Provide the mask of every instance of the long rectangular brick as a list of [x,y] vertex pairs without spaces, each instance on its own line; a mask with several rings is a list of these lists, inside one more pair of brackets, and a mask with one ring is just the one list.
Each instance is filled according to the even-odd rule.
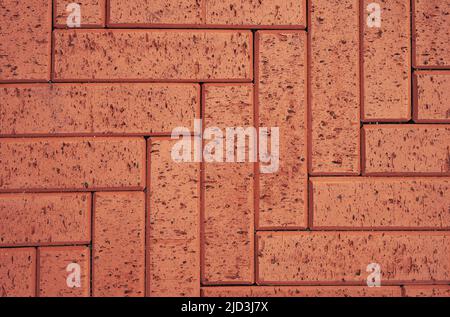
[[416,71],[414,74],[414,122],[441,122],[450,123],[450,71]]
[[450,175],[450,125],[389,125],[373,126],[364,126],[363,131],[363,153],[364,175],[433,175],[446,176]]
[[[79,5],[80,13],[80,27],[102,27],[105,25],[106,15],[106,7],[105,0],[78,0],[75,3]],[[54,26],[58,28],[65,27],[69,27],[67,21],[74,23],[73,19],[69,18],[77,13],[77,11],[73,6],[74,0],[53,0],[54,10]]]
[[405,287],[404,285],[405,292],[405,296],[408,297],[450,297],[450,285],[406,285]]
[[309,24],[311,28],[309,33],[310,65],[309,99],[310,105],[310,145],[308,165],[310,173],[314,175],[347,175],[359,174],[360,168],[359,140],[360,114],[360,85],[359,62],[359,0],[312,0],[310,4]]
[[79,193],[81,194],[55,194],[0,194],[0,246],[20,246],[38,244],[89,244],[91,239],[90,234],[91,194]]
[[200,82],[221,81],[252,81],[252,33],[248,31],[210,30],[55,30],[54,35],[54,49],[55,53],[54,80],[59,81],[186,81]]
[[345,178],[311,178],[312,225],[314,229],[324,228],[329,229],[388,229],[428,229],[432,230],[439,229],[450,229],[450,202],[448,198],[450,194],[450,178],[375,178],[357,177]]
[[206,4],[206,24],[211,25],[220,26],[229,28],[232,27],[245,27],[264,28],[268,27],[291,28],[305,28],[306,24],[306,0],[271,0],[265,1],[243,0],[232,0],[228,1],[218,0],[205,0]]
[[0,98],[5,101],[0,104],[0,135],[68,135],[111,134],[170,134],[173,128],[180,126],[192,127],[195,116],[199,118],[200,100],[200,86],[195,84],[137,84],[40,84],[0,85]]
[[374,13],[369,6],[375,3],[371,0],[362,1],[361,23],[363,27],[362,64],[363,82],[362,119],[366,121],[408,121],[411,116],[411,102],[410,98],[411,84],[411,62],[410,0],[401,0],[374,2],[380,6],[381,14],[381,26],[373,26],[370,22]]
[[[247,161],[238,163],[218,162],[204,162],[204,176],[203,191],[204,195],[202,257],[202,283],[207,284],[249,284],[253,283],[254,253],[254,168],[255,164]],[[225,127],[252,127],[254,122],[253,113],[253,88],[252,84],[236,85],[212,85],[205,85],[203,90],[204,108],[204,128],[217,127],[225,133]],[[209,143],[214,141],[205,140],[205,150]],[[233,149],[227,148],[222,152],[225,159],[225,152]],[[215,151],[223,151],[219,146]],[[220,140],[216,134],[216,140]],[[226,141],[222,139],[224,146]],[[238,147],[234,146],[234,151]]]
[[94,197],[93,268],[93,296],[134,296],[144,296],[145,289],[145,196],[143,192],[113,192],[109,193],[95,193]]
[[365,286],[231,286],[227,287],[202,287],[202,297],[402,297],[401,288],[398,286],[369,287]]
[[0,65],[0,82],[11,81],[46,81],[50,80],[51,60],[52,0],[33,0],[29,1],[3,0],[0,4],[0,16],[2,22],[0,28]]
[[[90,294],[90,249],[86,246],[68,246],[64,247],[45,247],[39,248],[39,297],[88,297]],[[70,285],[67,280],[76,281],[76,274],[80,273],[80,285]],[[80,271],[73,267],[73,265],[79,265]]]
[[369,275],[366,271],[369,264],[375,263],[379,265],[381,270],[381,285],[407,283],[425,283],[437,282],[442,283],[450,281],[450,232],[266,232],[258,234],[258,284],[268,284],[349,283],[365,285]]
[[0,297],[32,297],[36,295],[36,248],[7,248],[5,249],[0,249]]
[[148,146],[149,156],[149,177],[150,191],[148,197],[149,221],[147,233],[149,246],[147,250],[147,283],[150,296],[200,296],[200,163],[179,163],[172,160],[171,151],[177,140],[154,138]]
[[280,127],[279,169],[273,173],[259,174],[259,211],[257,215],[257,228],[303,228],[307,226],[307,133],[306,129],[307,117],[307,83],[307,60],[306,33],[302,31],[258,31],[256,37],[256,93],[257,110],[259,114],[259,127]]
[[56,190],[98,190],[111,188],[130,189],[143,189],[145,185],[145,163],[146,159],[145,146],[145,140],[140,138],[34,138],[32,139],[0,139],[0,192],[10,191],[39,190],[47,191]]

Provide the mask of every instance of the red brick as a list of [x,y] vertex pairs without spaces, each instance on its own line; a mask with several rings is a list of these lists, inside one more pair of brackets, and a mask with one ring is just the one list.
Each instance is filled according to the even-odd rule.
[[120,81],[144,80],[149,81],[193,81],[197,82],[218,81],[252,81],[252,33],[247,31],[158,30],[58,30],[54,32],[55,40],[55,64],[54,79],[58,81],[99,81],[103,80]]
[[199,116],[200,100],[199,85],[189,84],[27,84],[23,85],[0,85],[0,97],[6,101],[0,104],[0,135],[52,135],[59,134],[70,135],[103,134],[170,134],[173,128],[180,126],[192,127],[194,118]]
[[113,192],[109,193],[94,193],[94,226],[93,249],[93,296],[144,296],[145,288],[145,195],[141,192]]
[[91,194],[55,194],[0,194],[0,220],[0,246],[11,246],[41,244],[81,244],[90,242],[90,222]]
[[307,118],[306,90],[307,62],[306,33],[302,31],[259,31],[256,36],[257,68],[256,75],[257,103],[260,127],[280,127],[280,167],[276,173],[259,174],[259,212],[257,218],[259,228],[303,228],[307,226],[307,166],[306,162],[307,152],[307,133],[306,128]]
[[406,285],[408,286],[404,286],[405,292],[405,296],[408,297],[450,297],[450,285]]
[[368,178],[364,177],[352,178],[311,178],[311,184],[313,223],[314,229],[327,228],[362,229],[362,228],[371,229],[377,228],[384,229],[405,229],[409,228],[424,229],[450,229],[450,206],[448,198],[450,191],[450,178]]
[[[105,11],[106,7],[105,0],[78,0],[74,2],[80,5],[81,21],[81,27],[103,27],[105,24],[105,19],[106,15]],[[71,0],[54,0],[54,13],[55,11],[54,19],[55,27],[67,27],[67,19],[71,11],[67,11],[67,6],[71,3],[75,3]]]
[[310,36],[309,40],[310,50],[310,131],[310,173],[316,175],[359,174],[360,169],[359,164],[360,158],[359,149],[360,105],[359,46],[359,0],[315,0],[310,5]]
[[150,163],[149,168],[149,175],[150,193],[148,197],[149,214],[148,237],[149,245],[147,256],[148,269],[147,273],[150,296],[200,296],[200,290],[200,163],[175,163],[171,157],[171,148],[178,141],[165,139],[152,139],[149,148]]
[[417,282],[450,282],[450,236],[448,232],[267,232],[258,234],[258,280],[260,284],[319,283],[356,283],[364,285],[369,274],[365,270],[370,263],[378,263],[381,268],[381,285]]
[[110,12],[109,21],[109,25],[120,26],[166,26],[189,25],[199,25],[203,23],[204,19],[204,10],[205,0],[131,0],[127,1],[119,0],[109,0]]
[[35,296],[36,290],[36,250],[33,248],[9,248],[5,249],[0,249],[0,297],[31,297]]
[[[39,297],[88,297],[90,294],[90,251],[89,247],[79,246],[71,247],[47,247],[39,248]],[[67,271],[68,266],[72,263],[80,265],[81,271],[81,287],[69,287],[66,280],[73,271]]]
[[410,0],[398,0],[377,2],[381,8],[381,27],[369,27],[367,21],[369,14],[367,7],[373,0],[363,0],[362,4],[361,21],[364,29],[363,38],[363,107],[362,116],[365,121],[409,121],[411,112],[410,87],[411,78],[410,23]]
[[9,81],[46,81],[50,79],[51,47],[51,17],[52,15],[51,0],[30,0],[26,1],[14,0],[3,0],[0,5],[0,15],[2,22],[0,26],[0,62],[0,82]]
[[85,190],[113,188],[130,189],[142,189],[145,185],[145,140],[141,138],[52,138],[46,139],[35,138],[31,139],[0,139],[0,164],[2,168],[0,172],[0,191],[44,190],[48,191],[57,189],[62,190],[68,190],[72,189]]
[[[203,242],[202,281],[206,284],[240,284],[253,283],[254,255],[254,164],[247,161],[243,163],[222,163],[216,162],[204,163],[204,181]],[[226,127],[245,127],[253,126],[253,88],[251,84],[241,85],[212,85],[204,85],[204,128],[217,127],[225,131]]]
[[232,286],[230,287],[206,287],[202,288],[202,296],[207,297],[401,297],[401,288],[393,286],[391,287],[378,287],[356,286]]
[[445,68],[450,66],[450,31],[448,27],[450,24],[450,0],[414,0],[414,25],[413,44],[414,42],[413,60],[414,66],[420,68]]
[[364,171],[366,175],[405,175],[409,174],[414,175],[450,175],[450,156],[449,152],[450,142],[450,126],[446,125],[385,125],[381,126],[364,126],[363,131],[364,144],[363,145],[363,161],[365,165]]
[[245,0],[231,0],[227,1],[219,0],[206,0],[206,23],[209,25],[218,25],[226,27],[255,27],[259,28],[274,27],[287,27],[304,28],[306,25],[306,0],[267,0],[263,1]]
[[414,122],[443,122],[450,123],[450,71],[418,71],[414,73]]

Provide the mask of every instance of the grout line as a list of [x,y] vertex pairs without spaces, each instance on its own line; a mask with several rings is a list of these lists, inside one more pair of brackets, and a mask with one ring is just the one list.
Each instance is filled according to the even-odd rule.
[[35,284],[35,297],[40,297],[40,250],[37,246],[35,249],[35,279],[36,277]]
[[[258,253],[256,240],[258,239],[256,235],[259,222],[259,199],[260,193],[259,152],[259,133],[256,134],[256,152],[257,158],[253,165],[253,240],[253,285],[256,285],[257,275],[257,259]],[[253,124],[256,130],[259,131],[259,94],[258,96],[259,88],[259,42],[257,36],[256,31],[252,31],[253,49],[253,59],[252,57],[253,66]]]
[[94,279],[93,274],[94,276],[94,260],[93,251],[94,243],[93,239],[94,235],[94,221],[95,203],[94,201],[95,197],[95,193],[91,191],[91,209],[90,230],[90,243],[89,247],[90,251],[90,262],[89,260],[90,266],[90,289],[89,293],[90,297],[93,297],[93,293]]

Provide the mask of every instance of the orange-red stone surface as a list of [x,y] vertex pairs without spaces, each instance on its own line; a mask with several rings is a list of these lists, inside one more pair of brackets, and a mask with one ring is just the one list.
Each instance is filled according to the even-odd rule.
[[[75,3],[80,6],[80,27],[102,27],[105,25],[106,11],[106,0],[79,0]],[[67,21],[69,17],[69,23],[73,21],[70,20],[71,14],[74,14],[74,9],[69,5],[75,2],[71,0],[54,0],[54,22],[56,27],[63,27],[61,28],[69,27]]]
[[414,93],[415,97],[414,118],[414,122],[435,122],[450,123],[450,71],[416,71],[414,79]]

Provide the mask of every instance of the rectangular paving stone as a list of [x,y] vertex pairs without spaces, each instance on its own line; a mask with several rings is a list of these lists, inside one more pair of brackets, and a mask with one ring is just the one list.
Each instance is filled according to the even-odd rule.
[[54,23],[55,27],[60,28],[65,28],[69,27],[67,21],[74,23],[75,21],[69,18],[77,13],[75,8],[74,8],[69,4],[75,3],[80,6],[80,27],[102,27],[105,25],[106,15],[106,7],[105,0],[78,0],[77,2],[73,2],[73,0],[55,0],[53,2],[55,15],[54,16]]
[[[307,42],[306,33],[302,31],[258,31],[256,35],[256,61],[257,69],[256,73],[257,109],[259,116],[259,127],[273,128],[278,127],[280,132],[279,149],[279,167],[272,173],[259,173],[259,213],[257,214],[258,228],[305,228],[307,224],[307,128]],[[265,166],[270,164],[260,162]]]
[[404,285],[405,295],[407,297],[450,297],[450,285],[406,285],[405,287]]
[[0,250],[0,297],[32,297],[36,296],[36,248],[5,248]]
[[53,78],[57,81],[186,81],[197,82],[220,81],[252,81],[252,33],[248,31],[212,30],[125,30],[55,30],[54,39],[55,64]]

